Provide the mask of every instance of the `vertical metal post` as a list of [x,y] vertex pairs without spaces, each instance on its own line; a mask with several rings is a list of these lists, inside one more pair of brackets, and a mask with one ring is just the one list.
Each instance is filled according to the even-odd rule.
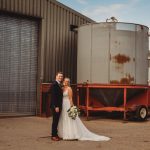
[[147,98],[146,102],[146,106],[148,109],[149,105],[149,88],[147,88],[146,91],[147,96],[145,97]]
[[41,82],[40,89],[40,116],[42,116],[42,84]]
[[88,110],[89,104],[89,88],[87,84],[86,95],[87,95],[86,100],[86,113],[87,119],[88,121],[89,114]]
[[79,107],[79,88],[77,86],[77,107]]
[[126,107],[127,95],[127,88],[124,88],[124,120],[126,120]]

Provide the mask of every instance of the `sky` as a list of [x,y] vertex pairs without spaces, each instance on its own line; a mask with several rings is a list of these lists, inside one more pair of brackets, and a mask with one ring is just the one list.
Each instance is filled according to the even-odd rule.
[[125,22],[141,24],[150,27],[150,0],[56,0],[75,10],[92,19],[98,22],[105,22],[107,18],[109,18],[113,16],[120,22]]
[[[123,22],[140,24],[144,25],[150,28],[150,0],[56,0],[71,8],[92,19],[97,22],[105,22],[105,21],[113,16],[114,17],[119,21],[117,22]],[[150,48],[150,37],[149,39],[149,50]]]

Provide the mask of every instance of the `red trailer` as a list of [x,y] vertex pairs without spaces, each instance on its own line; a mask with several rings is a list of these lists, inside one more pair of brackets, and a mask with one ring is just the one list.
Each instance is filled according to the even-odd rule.
[[140,120],[146,120],[146,119],[148,115],[148,110],[150,106],[150,90],[149,86],[145,85],[126,85],[106,84],[90,84],[84,83],[86,84],[78,84],[77,86],[78,90],[77,103],[78,107],[86,112],[86,116],[89,117],[89,112],[92,111],[101,111],[112,112],[114,111],[119,112],[123,112],[124,114],[124,119],[126,120],[128,115],[133,115]]

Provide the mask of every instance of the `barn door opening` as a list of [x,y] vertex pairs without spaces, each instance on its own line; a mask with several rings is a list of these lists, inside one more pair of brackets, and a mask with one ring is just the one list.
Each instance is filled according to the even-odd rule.
[[0,15],[0,113],[16,113],[34,115],[36,111],[36,100],[37,68],[37,60],[38,40],[38,21],[33,19],[29,19],[22,17],[17,17],[6,15]]

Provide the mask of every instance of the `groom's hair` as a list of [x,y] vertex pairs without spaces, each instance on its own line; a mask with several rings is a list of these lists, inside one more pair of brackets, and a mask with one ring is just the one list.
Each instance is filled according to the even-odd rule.
[[62,74],[63,76],[63,72],[60,71],[56,73],[56,77],[58,74]]

